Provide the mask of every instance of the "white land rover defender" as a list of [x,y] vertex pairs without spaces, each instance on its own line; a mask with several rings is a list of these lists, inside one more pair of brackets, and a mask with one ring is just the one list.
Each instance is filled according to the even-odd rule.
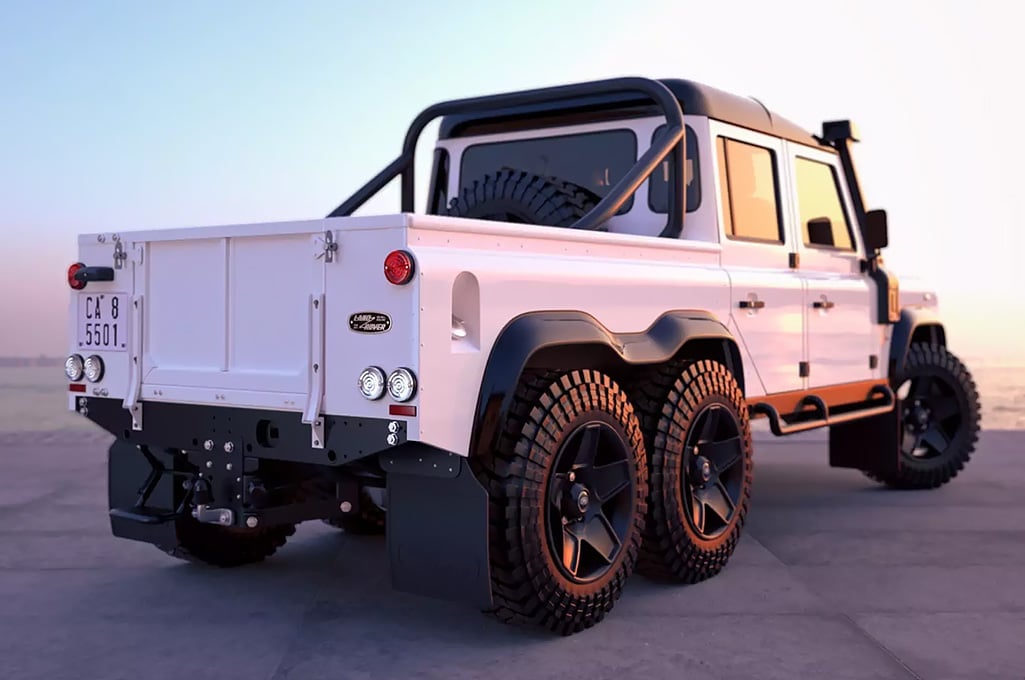
[[[879,256],[888,241],[885,212],[866,209],[850,152],[855,130],[849,122],[827,122],[816,136],[749,100],[686,80],[624,78],[446,102],[428,108],[411,124],[400,156],[323,220],[82,235],[71,269],[69,406],[117,437],[109,452],[109,508],[114,535],[153,544],[173,556],[224,567],[254,562],[273,554],[304,520],[323,520],[351,532],[386,532],[393,586],[403,591],[472,602],[504,621],[533,622],[565,635],[592,626],[610,612],[635,569],[689,584],[717,575],[731,557],[746,520],[753,476],[750,419],[765,418],[775,436],[828,427],[830,465],[856,469],[894,488],[936,488],[959,473],[977,443],[980,407],[974,380],[949,350],[933,292],[898,281]],[[414,212],[414,152],[425,125],[441,117],[425,212]],[[395,178],[401,181],[400,213],[354,217],[352,213]]]

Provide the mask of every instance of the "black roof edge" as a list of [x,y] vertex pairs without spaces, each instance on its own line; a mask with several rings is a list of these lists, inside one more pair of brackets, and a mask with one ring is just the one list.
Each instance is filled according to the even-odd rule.
[[[495,109],[489,113],[460,114],[445,116],[440,121],[439,140],[473,135],[524,130],[661,114],[660,107],[633,92],[554,99],[545,103]],[[673,78],[657,80],[668,88],[680,103],[684,114],[702,116],[828,151],[833,149],[821,139],[799,125],[771,111],[756,99],[737,95],[691,80]]]

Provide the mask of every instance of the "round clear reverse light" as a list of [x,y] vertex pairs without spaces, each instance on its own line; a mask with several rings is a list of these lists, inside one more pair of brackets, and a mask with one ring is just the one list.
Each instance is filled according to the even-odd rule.
[[370,400],[376,400],[383,396],[385,389],[385,376],[382,370],[379,368],[371,366],[363,370],[359,377],[358,385],[360,390],[364,397]]
[[84,369],[82,356],[75,354],[68,356],[65,362],[65,372],[69,380],[76,381],[80,380],[83,376]]
[[400,402],[405,402],[411,400],[416,391],[416,381],[415,377],[411,371],[405,368],[400,368],[391,372],[388,378],[388,391],[392,398]]
[[96,355],[91,355],[84,360],[84,372],[86,379],[92,382],[97,382],[103,377],[104,367],[102,359]]

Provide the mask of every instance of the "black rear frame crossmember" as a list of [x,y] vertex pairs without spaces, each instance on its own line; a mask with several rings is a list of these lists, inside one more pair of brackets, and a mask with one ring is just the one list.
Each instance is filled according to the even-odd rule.
[[469,113],[483,113],[519,106],[566,100],[568,105],[572,100],[595,95],[629,93],[639,94],[651,100],[660,107],[666,119],[666,125],[647,150],[624,176],[593,208],[569,228],[595,230],[613,217],[670,153],[674,170],[673,179],[675,185],[669,193],[669,223],[662,235],[675,238],[682,233],[684,220],[685,183],[684,162],[686,156],[684,119],[680,102],[664,84],[656,80],[637,77],[624,77],[447,101],[435,104],[422,111],[412,122],[406,134],[401,155],[331,212],[328,217],[348,216],[379,192],[397,176],[401,176],[401,212],[414,213],[414,165],[416,146],[425,127],[439,116]]

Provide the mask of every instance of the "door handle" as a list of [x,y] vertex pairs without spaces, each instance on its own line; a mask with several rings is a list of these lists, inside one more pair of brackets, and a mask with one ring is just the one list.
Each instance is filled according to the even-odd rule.
[[743,309],[760,309],[765,307],[765,302],[761,300],[741,300],[739,303],[739,307]]
[[813,302],[813,307],[816,309],[831,309],[835,306],[834,302],[827,300],[819,300]]

